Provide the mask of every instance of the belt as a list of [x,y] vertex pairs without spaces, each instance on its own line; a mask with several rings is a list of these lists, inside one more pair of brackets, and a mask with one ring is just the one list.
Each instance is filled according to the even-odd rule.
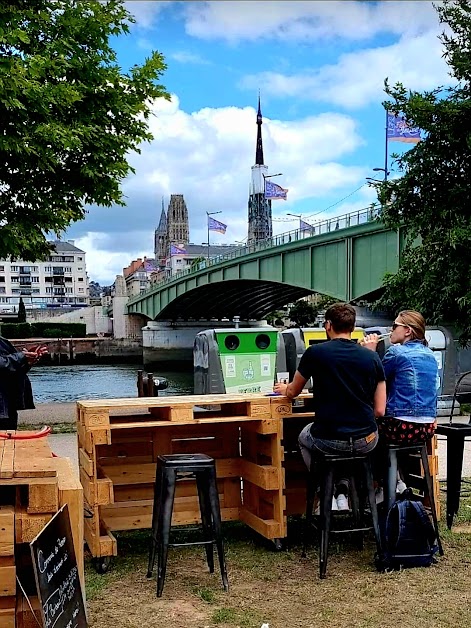
[[365,440],[367,444],[368,444],[373,441],[376,437],[377,436],[377,432],[375,431],[367,435],[367,436],[355,439],[354,440],[351,436],[348,440],[348,442],[352,443],[357,441],[360,440]]

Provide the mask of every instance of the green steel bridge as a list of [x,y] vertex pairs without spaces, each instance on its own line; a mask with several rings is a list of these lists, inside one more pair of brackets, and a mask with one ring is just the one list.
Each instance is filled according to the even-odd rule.
[[161,282],[154,284],[148,291],[129,299],[126,313],[140,315],[152,320],[190,320],[232,318],[239,315],[242,320],[254,319],[260,320],[269,313],[304,296],[317,292],[348,302],[372,296],[380,290],[386,273],[396,273],[404,243],[404,231],[387,229],[375,210],[370,209],[327,220],[315,226],[315,234],[307,235],[298,230],[276,236],[269,240],[238,248],[225,255],[201,262],[198,268],[187,269]]

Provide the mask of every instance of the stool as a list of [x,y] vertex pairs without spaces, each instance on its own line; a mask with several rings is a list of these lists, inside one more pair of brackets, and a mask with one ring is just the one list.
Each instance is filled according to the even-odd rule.
[[455,515],[459,511],[462,477],[462,470],[465,438],[471,436],[471,424],[450,423],[448,424],[439,424],[436,428],[436,434],[445,435],[447,439],[447,459],[446,519],[448,529],[451,529]]
[[[204,454],[175,454],[158,456],[157,461],[152,523],[152,536],[149,556],[147,578],[152,577],[156,552],[158,561],[157,578],[157,597],[161,597],[165,580],[168,551],[169,547],[192,545],[204,545],[210,574],[214,572],[213,544],[216,544],[224,590],[228,592],[228,582],[224,551],[219,500],[214,459]],[[204,540],[200,542],[180,543],[169,543],[172,515],[176,484],[179,475],[195,478],[197,487]]]
[[396,498],[396,494],[398,463],[398,454],[402,454],[419,453],[424,471],[425,481],[425,489],[424,493],[429,497],[433,524],[440,555],[443,555],[443,550],[439,534],[437,514],[434,494],[428,459],[427,444],[425,443],[419,444],[402,446],[385,443],[387,454],[387,463],[388,465],[384,490],[384,502],[388,513]]
[[347,463],[363,472],[363,477],[367,491],[372,520],[372,526],[363,526],[358,497],[354,484],[352,494],[352,510],[356,527],[339,530],[335,530],[336,533],[351,532],[362,532],[374,529],[377,548],[377,564],[382,564],[383,558],[380,529],[379,525],[370,455],[347,455],[343,454],[333,455],[324,454],[318,459],[314,460],[308,477],[306,511],[306,518],[303,551],[303,556],[306,556],[306,544],[308,531],[312,524],[314,498],[319,478],[320,480],[320,529],[319,574],[321,579],[326,578],[329,539],[331,524],[331,508],[334,491],[334,473],[336,465]]

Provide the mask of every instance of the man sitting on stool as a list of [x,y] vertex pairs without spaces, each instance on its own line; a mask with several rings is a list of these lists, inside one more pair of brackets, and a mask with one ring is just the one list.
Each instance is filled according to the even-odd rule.
[[[292,382],[288,384],[277,383],[273,390],[292,399],[300,394],[308,380],[312,377],[315,419],[300,432],[299,443],[304,461],[310,470],[312,456],[327,454],[366,454],[373,450],[379,440],[375,417],[384,416],[386,401],[386,390],[384,370],[378,354],[361,346],[350,338],[355,326],[356,312],[350,304],[338,303],[328,308],[325,313],[324,327],[329,341],[306,348]],[[333,509],[348,509],[348,482],[342,480],[338,483],[336,496],[333,500]]]

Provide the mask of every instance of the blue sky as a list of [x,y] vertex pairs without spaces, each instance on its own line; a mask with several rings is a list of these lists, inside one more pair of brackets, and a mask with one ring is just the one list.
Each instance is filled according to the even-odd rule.
[[[72,226],[66,235],[87,252],[87,267],[90,278],[109,285],[133,258],[153,255],[153,232],[159,220],[162,195],[166,204],[171,193],[184,193],[189,211],[191,241],[199,244],[206,240],[206,211],[223,211],[217,218],[228,224],[226,235],[211,234],[213,243],[229,243],[243,240],[247,234],[247,195],[255,152],[255,111],[259,88],[262,102],[265,161],[270,173],[284,173],[275,181],[289,189],[288,201],[273,201],[274,233],[279,233],[297,228],[297,219],[289,219],[287,212],[302,214],[305,220],[313,222],[366,207],[375,199],[374,191],[365,184],[365,177],[383,175],[372,170],[384,166],[384,78],[403,82],[407,88],[424,91],[450,82],[438,36],[442,29],[432,2],[266,1],[167,2],[136,0],[125,3],[136,20],[129,36],[116,38],[113,43],[123,70],[143,61],[153,48],[164,54],[168,67],[162,81],[172,96],[172,102],[156,101],[150,126],[154,136],[153,143],[142,145],[142,154],[128,156],[137,172],[122,184],[128,207],[91,208],[85,220]],[[390,143],[390,152],[402,152],[404,144]]]

